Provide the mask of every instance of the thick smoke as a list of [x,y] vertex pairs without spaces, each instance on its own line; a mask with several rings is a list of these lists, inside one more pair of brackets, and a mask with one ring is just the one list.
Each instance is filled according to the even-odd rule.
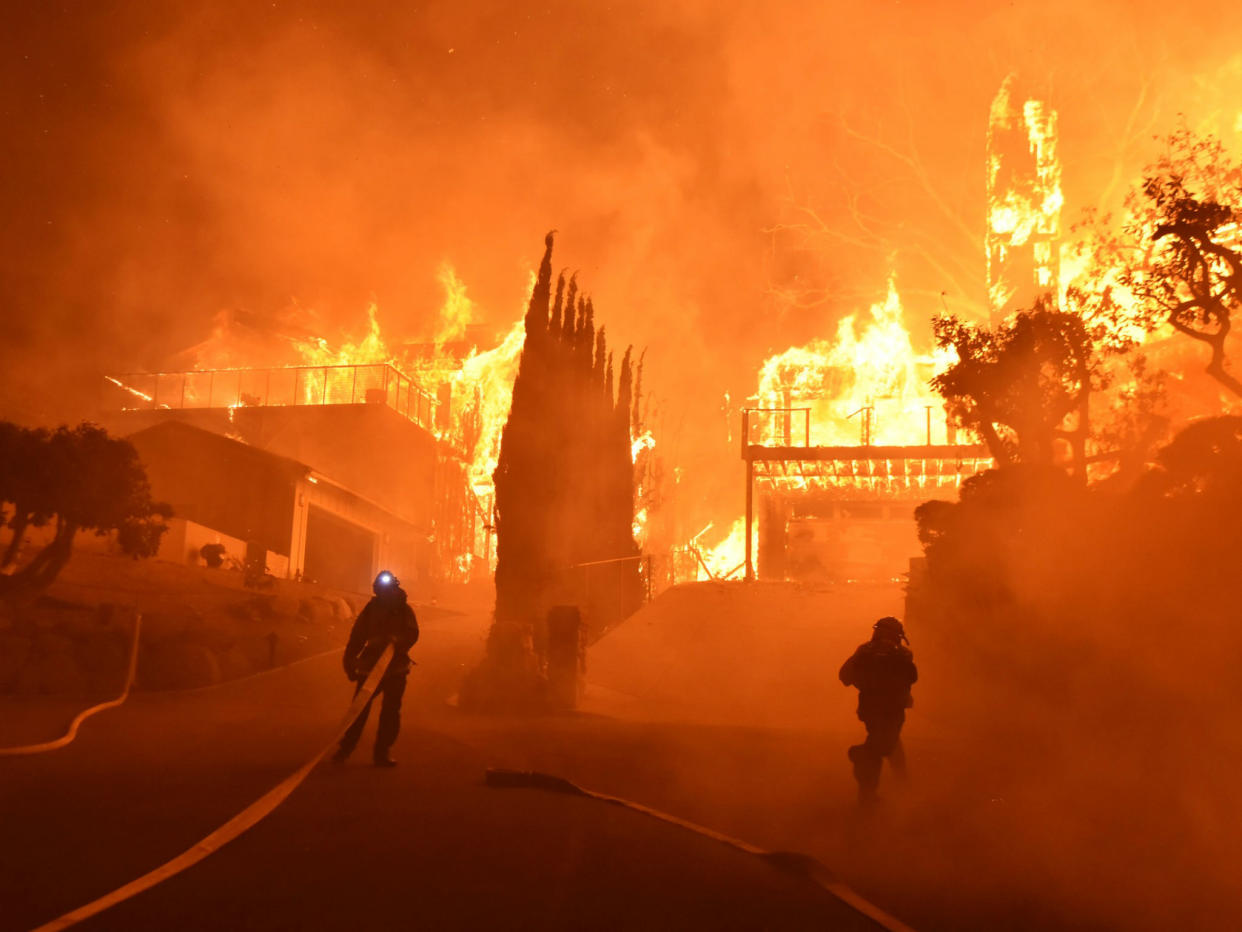
[[[559,229],[558,254],[580,269],[613,347],[647,347],[644,384],[660,402],[659,450],[681,469],[685,534],[741,511],[740,460],[728,432],[765,356],[835,332],[835,321],[880,299],[893,271],[917,342],[929,343],[928,319],[944,307],[972,316],[984,307],[984,163],[987,108],[1005,76],[1017,73],[1019,94],[1044,98],[1058,111],[1068,221],[1084,207],[1114,207],[1179,120],[1237,146],[1242,117],[1242,7],[1213,2],[808,2],[458,3],[192,1],[175,4],[101,2],[9,5],[0,46],[0,297],[0,417],[47,424],[92,415],[104,373],[185,365],[185,351],[207,339],[222,309],[284,329],[294,307],[311,308],[329,337],[362,331],[369,301],[396,340],[434,335],[441,262],[451,261],[492,328],[503,331],[522,313],[532,258],[546,229]],[[1184,734],[1203,743],[1157,760],[1165,790],[1200,820],[1167,882],[1225,890],[1237,858],[1237,806],[1215,790],[1235,778],[1237,742],[1216,745],[1237,692],[1233,687]],[[1006,643],[1004,624],[928,639],[920,703],[976,736],[989,721],[1002,733],[1046,724],[1047,702],[986,705],[995,694],[944,675],[964,649]],[[1183,822],[1156,836],[1123,830],[1127,814],[1147,804],[1150,763],[1125,757],[1089,766],[1102,751],[1073,732],[1062,753],[1103,784],[1130,780],[1103,811],[1116,846],[1151,860],[1144,882],[1165,869],[1160,846],[1175,847]],[[963,818],[1000,826],[996,850],[1013,834],[1064,874],[1093,861],[1072,861],[1081,809],[1067,805],[1046,818],[980,816],[1002,805],[934,812],[932,792],[924,810],[929,848]],[[1164,662],[1155,634],[1132,659],[1129,621],[1111,616],[1085,636],[1083,651],[1115,650],[1146,690],[1201,697],[1204,677]],[[1115,716],[1100,727],[1178,733],[1150,698],[1136,727],[1109,683],[1092,681],[1088,695],[1109,697]],[[951,745],[945,771],[985,784],[995,770],[1026,767],[1027,753],[958,760]],[[1001,782],[1042,802],[1049,774],[1037,768]],[[1055,640],[1030,642],[1027,664],[1044,671],[1059,661]],[[1237,645],[1234,615],[1202,627],[1204,639]],[[975,721],[951,714],[974,700]]]
[[163,8],[118,2],[14,11],[3,41],[4,188],[2,365],[5,415],[44,422],[90,413],[102,371],[160,368],[206,337],[222,308],[262,318],[285,314],[295,302],[341,332],[358,332],[369,300],[378,301],[385,329],[402,339],[433,333],[440,262],[450,259],[495,328],[505,329],[521,312],[532,249],[549,226],[561,229],[565,257],[582,270],[616,343],[648,346],[648,388],[664,401],[664,448],[697,484],[692,505],[736,513],[735,465],[722,398],[749,395],[759,361],[773,352],[832,332],[834,320],[881,297],[889,270],[895,271],[918,339],[941,301],[966,313],[981,307],[984,131],[990,97],[1011,70],[1060,111],[1068,209],[1115,200],[1181,112],[1194,124],[1234,134],[1230,95],[1242,80],[1242,61],[1228,41],[1237,10],[1203,3],[1200,17],[1155,3],[781,5],[706,3],[480,5],[190,3]]

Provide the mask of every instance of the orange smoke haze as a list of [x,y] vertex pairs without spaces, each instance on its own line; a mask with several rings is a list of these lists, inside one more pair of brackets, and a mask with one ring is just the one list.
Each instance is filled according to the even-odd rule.
[[386,339],[435,339],[443,297],[439,270],[449,261],[476,304],[476,318],[502,335],[518,315],[543,232],[555,226],[615,345],[647,346],[646,385],[661,401],[664,453],[699,481],[704,502],[728,497],[727,519],[737,512],[735,449],[727,439],[723,397],[746,398],[765,357],[836,333],[838,320],[882,300],[893,273],[918,352],[927,351],[927,319],[942,306],[978,314],[984,306],[985,138],[989,106],[1007,73],[1058,110],[1067,212],[1118,199],[1178,116],[1235,142],[1242,61],[1233,41],[1242,13],[1221,3],[1182,5],[1121,2],[789,4],[691,2],[622,5],[429,3],[414,9],[385,4],[103,3],[11,10],[0,64],[5,176],[0,273],[6,305],[0,324],[3,415],[38,422],[89,414],[103,372],[162,368],[208,337],[222,309],[261,323],[307,307],[329,341],[365,333],[367,306],[376,302]]

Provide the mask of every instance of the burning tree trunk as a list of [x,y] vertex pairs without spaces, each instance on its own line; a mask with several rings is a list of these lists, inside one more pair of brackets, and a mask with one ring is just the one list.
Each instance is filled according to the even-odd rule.
[[576,279],[559,278],[553,297],[551,265],[552,237],[549,233],[525,320],[525,341],[495,474],[497,553],[495,616],[484,662],[463,684],[462,703],[479,709],[539,704],[542,691],[542,622],[552,605],[578,604],[588,628],[597,630],[634,610],[642,599],[637,550],[632,533],[634,502],[630,420],[633,403],[630,351],[624,355],[614,399],[612,365],[602,328],[596,332],[592,303],[578,294]]

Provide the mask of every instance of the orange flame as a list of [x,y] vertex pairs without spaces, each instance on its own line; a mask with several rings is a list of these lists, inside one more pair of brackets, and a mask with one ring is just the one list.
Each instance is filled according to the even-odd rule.
[[[952,362],[951,355],[915,353],[894,279],[890,279],[885,299],[871,306],[868,320],[860,324],[855,314],[841,320],[834,341],[815,340],[804,346],[791,348],[766,360],[760,369],[756,406],[762,409],[809,408],[809,442],[813,445],[894,444],[921,444],[928,442],[927,411],[932,408],[938,443],[944,442],[943,401],[928,388],[928,379]],[[758,423],[759,436],[751,441],[774,445],[783,443],[786,433],[794,446],[808,441],[799,415],[764,416]]]
[[1029,306],[1038,295],[1049,293],[1058,297],[1061,221],[1063,203],[1060,162],[1057,153],[1057,112],[1042,101],[1029,98],[1018,111],[1011,99],[1013,75],[1004,80],[991,106],[987,138],[987,166],[988,212],[985,246],[988,260],[988,298],[993,317],[1002,316],[1018,306]]

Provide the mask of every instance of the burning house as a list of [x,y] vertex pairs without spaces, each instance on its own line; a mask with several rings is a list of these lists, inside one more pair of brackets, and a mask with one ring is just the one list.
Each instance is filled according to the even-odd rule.
[[[963,479],[991,466],[992,460],[982,444],[956,443],[952,427],[946,424],[943,442],[934,442],[931,406],[927,408],[926,442],[914,444],[873,444],[868,437],[854,445],[815,445],[810,440],[810,407],[743,411],[741,455],[746,464],[745,564],[748,578],[833,581],[890,579],[903,572],[911,555],[918,553],[913,511],[917,505],[939,494],[950,496]],[[803,423],[794,437],[786,426],[786,436],[776,443],[766,441],[763,424],[774,419],[788,426],[799,415]],[[757,567],[753,550],[755,517],[758,521]],[[862,411],[868,421],[874,409]]]
[[823,581],[891,579],[903,573],[918,548],[913,512],[919,503],[940,495],[951,497],[962,480],[992,465],[983,445],[962,441],[927,382],[950,359],[915,353],[895,283],[890,281],[885,299],[873,305],[864,321],[851,314],[840,322],[836,337],[789,349],[766,360],[759,375],[759,388],[741,415],[741,456],[746,465],[745,514],[729,537],[705,563],[754,578]]
[[442,426],[447,397],[438,398],[389,364],[375,364],[191,371],[110,376],[115,427],[131,437],[146,462],[156,495],[173,503],[179,517],[165,557],[193,560],[200,537],[255,557],[261,554],[273,575],[310,579],[361,591],[381,564],[411,579],[461,579],[473,561],[487,565],[488,513],[473,491],[465,458]]
[[[909,558],[920,551],[912,511],[932,497],[953,498],[962,480],[994,465],[985,445],[960,436],[927,382],[953,360],[914,352],[895,283],[890,282],[886,298],[870,308],[870,319],[859,326],[853,314],[841,321],[835,340],[817,340],[769,358],[761,368],[758,390],[741,416],[741,455],[746,464],[746,513],[722,547],[750,579],[892,579],[905,571]],[[1062,286],[1061,212],[1063,203],[1055,110],[1038,99],[1017,100],[1012,75],[1000,87],[989,113],[986,173],[988,212],[985,236],[988,312],[993,325],[1044,297],[1058,300]]]
[[389,346],[381,334],[376,305],[368,307],[366,334],[335,346],[303,331],[314,315],[273,325],[222,311],[208,340],[181,353],[187,366],[177,371],[107,375],[104,421],[135,442],[149,467],[156,496],[173,503],[178,514],[164,557],[192,560],[202,542],[219,543],[238,560],[263,558],[270,573],[364,591],[381,564],[408,579],[465,581],[486,575],[494,565],[492,478],[522,343],[521,320],[499,339],[471,321],[473,307],[453,269],[446,264],[438,276],[446,295],[432,340]]

